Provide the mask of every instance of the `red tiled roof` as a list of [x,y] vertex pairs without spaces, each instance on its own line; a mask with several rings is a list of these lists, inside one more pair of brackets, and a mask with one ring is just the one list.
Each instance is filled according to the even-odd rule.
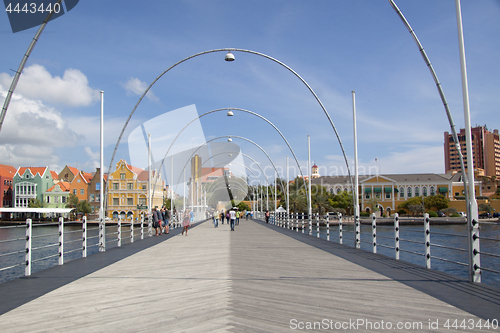
[[22,175],[27,171],[25,170],[29,170],[33,176],[36,176],[36,174],[40,174],[40,178],[45,172],[47,168],[48,167],[19,167],[17,171],[17,174]]
[[47,190],[47,192],[51,192],[56,188],[54,187],[58,186],[60,187],[62,191],[67,192],[71,191],[70,190],[70,184],[68,182],[60,181],[60,182],[56,184]]
[[13,166],[0,164],[0,176],[3,177],[9,178],[13,178],[16,172],[16,170]]
[[93,176],[91,173],[81,171],[82,176],[88,184],[91,180],[92,180]]
[[57,172],[53,171],[50,171],[51,175],[54,180],[57,180],[58,179],[58,175]]
[[67,167],[73,174],[74,175],[76,176],[79,172],[79,170],[77,168],[68,166]]

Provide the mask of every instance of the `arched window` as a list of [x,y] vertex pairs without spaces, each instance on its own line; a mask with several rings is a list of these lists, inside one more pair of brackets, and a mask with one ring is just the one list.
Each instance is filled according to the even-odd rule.
[[420,190],[419,192],[419,187],[416,187],[415,190],[415,196],[420,196],[420,192],[419,194]]
[[430,194],[431,196],[435,195],[435,190],[434,186],[431,186],[430,189]]
[[405,187],[400,187],[399,191],[399,195],[402,199],[404,196],[404,191],[405,193],[404,188]]
[[410,198],[412,197],[412,189],[413,188],[409,187],[407,189],[407,197]]
[[423,187],[423,196],[426,197],[427,195],[427,187]]

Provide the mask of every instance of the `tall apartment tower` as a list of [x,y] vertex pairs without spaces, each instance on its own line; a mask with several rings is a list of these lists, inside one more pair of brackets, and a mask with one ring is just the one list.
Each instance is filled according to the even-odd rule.
[[[499,132],[496,128],[493,132],[488,131],[484,126],[479,126],[471,129],[472,139],[472,146],[474,170],[487,176],[493,176],[500,177],[500,145]],[[445,172],[454,171],[460,171],[460,163],[458,153],[454,143],[452,135],[448,132],[444,132],[444,146],[445,168]],[[458,137],[464,160],[464,164],[466,171],[468,167],[467,159],[465,133],[465,129],[461,129]]]

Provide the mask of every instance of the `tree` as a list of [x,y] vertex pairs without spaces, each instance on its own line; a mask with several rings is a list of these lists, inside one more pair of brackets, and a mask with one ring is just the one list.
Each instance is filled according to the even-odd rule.
[[422,213],[424,212],[424,208],[421,204],[419,205],[408,205],[408,211],[412,213],[413,215]]
[[441,210],[449,207],[449,200],[445,197],[442,195],[433,195],[435,196],[430,196],[425,198],[425,206],[427,209],[436,208],[437,210]]
[[250,207],[245,203],[244,202],[240,202],[236,207],[241,211],[250,211]]
[[290,211],[295,212],[304,211],[307,206],[307,201],[305,195],[299,193],[294,191],[295,192],[290,193],[289,198]]
[[494,211],[493,207],[490,206],[490,205],[483,203],[482,203],[478,205],[478,211],[483,212],[485,212],[490,213]]
[[41,208],[44,206],[38,198],[35,199],[29,199],[28,206],[30,208]]
[[322,215],[322,210],[324,207],[325,212],[331,208],[328,196],[324,194],[317,194],[313,199],[313,201],[317,208],[320,215]]
[[70,193],[69,197],[68,202],[66,205],[66,208],[77,208],[78,202],[79,204],[79,200],[78,198],[75,194],[71,193]]
[[341,208],[347,211],[349,208],[353,207],[353,203],[352,192],[343,191],[339,193],[333,196],[334,197],[330,199],[330,206],[333,207],[337,208]]
[[366,202],[365,206],[370,207],[372,213],[376,211],[378,207],[378,202],[377,198],[373,197]]
[[78,212],[86,215],[87,214],[91,213],[91,207],[89,203],[85,200],[78,202],[76,209],[77,211]]

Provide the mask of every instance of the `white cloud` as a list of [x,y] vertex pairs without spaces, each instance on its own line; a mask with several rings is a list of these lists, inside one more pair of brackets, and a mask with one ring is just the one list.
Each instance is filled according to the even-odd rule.
[[91,148],[87,146],[87,147],[84,148],[85,153],[86,152],[90,159],[95,160],[99,160],[100,158],[100,152],[98,151],[94,153],[95,152],[92,152]]
[[[126,82],[121,85],[130,93],[141,96],[147,88],[148,86],[146,83],[142,81],[137,78],[131,78]],[[157,102],[159,99],[150,89],[146,95],[146,97],[152,101]]]
[[[0,133],[0,155],[2,162],[13,165],[34,166],[56,165],[59,161],[59,157],[54,154],[54,147],[75,147],[83,137],[71,129],[58,111],[54,108],[46,106],[43,102],[30,99],[18,94],[15,94],[7,111]],[[6,89],[0,85],[0,95],[6,96]]]
[[[74,107],[90,105],[94,101],[99,100],[99,91],[89,87],[87,78],[82,72],[77,69],[67,69],[64,73],[62,78],[58,76],[53,77],[45,67],[37,64],[34,64],[24,69],[15,92],[22,95],[26,98],[40,100],[51,103],[68,105]],[[6,73],[0,73],[0,84],[4,87],[9,87],[12,81],[12,77]]]

